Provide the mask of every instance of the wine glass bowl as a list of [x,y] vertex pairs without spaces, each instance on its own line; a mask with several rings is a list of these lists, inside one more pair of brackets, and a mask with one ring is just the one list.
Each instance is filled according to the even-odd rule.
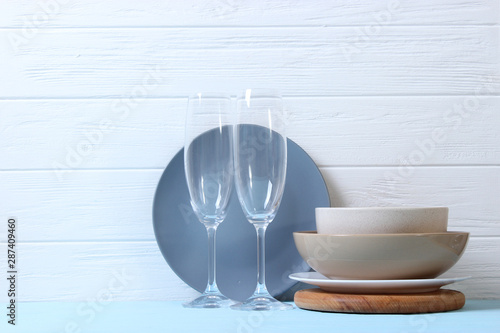
[[268,128],[249,124],[238,124],[235,128],[235,138],[236,144],[239,148],[235,151],[236,169],[242,169],[234,175],[239,200],[246,218],[252,223],[269,223],[273,221],[282,198],[286,175],[286,138],[280,134]]
[[221,127],[213,129],[194,139],[186,149],[185,154],[185,162],[188,187],[191,199],[191,205],[199,220],[203,223],[221,223],[227,215],[227,208],[233,182],[232,145],[230,139],[232,135],[232,128],[227,125],[222,125]]

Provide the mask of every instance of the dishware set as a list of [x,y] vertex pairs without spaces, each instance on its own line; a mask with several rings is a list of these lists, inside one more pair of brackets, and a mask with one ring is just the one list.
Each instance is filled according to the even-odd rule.
[[[317,231],[294,232],[294,239],[298,250],[303,258],[316,272],[307,272],[291,274],[292,279],[318,286],[323,292],[316,290],[304,290],[295,294],[295,301],[298,306],[307,309],[340,312],[398,313],[413,313],[452,310],[462,307],[466,299],[461,292],[438,289],[444,285],[463,280],[466,278],[436,278],[454,265],[461,257],[467,244],[469,234],[465,232],[455,232],[447,231],[448,207],[424,207],[420,208],[398,207],[337,208],[325,207],[317,207],[316,212],[316,221]],[[446,307],[435,307],[435,297],[449,301]],[[381,298],[387,301],[387,297],[393,297],[390,303],[379,302]],[[360,307],[360,302],[371,305],[371,307]],[[398,308],[396,302],[406,305]],[[336,302],[340,296],[342,304]],[[329,299],[331,303],[324,304]]]
[[[183,305],[192,308],[216,308],[229,306],[236,310],[286,310],[294,307],[273,298],[286,291],[298,280],[321,288],[304,290],[295,293],[295,304],[303,309],[340,312],[377,313],[410,313],[443,311],[461,308],[465,299],[460,292],[438,289],[444,285],[465,279],[436,278],[456,263],[466,247],[469,233],[447,232],[448,209],[444,207],[410,208],[405,207],[337,208],[328,207],[330,202],[325,182],[315,164],[303,150],[286,137],[284,111],[280,95],[276,91],[248,89],[233,102],[228,95],[200,93],[189,98],[185,134],[185,146],[167,166],[158,185],[153,206],[153,221],[156,239],[163,255],[174,272],[191,287],[203,292],[201,296]],[[270,290],[266,282],[266,232],[269,226],[268,272]],[[218,229],[221,236],[218,256],[216,261],[216,236]],[[198,246],[208,238],[208,248]],[[382,297],[391,297],[392,302],[380,301]],[[256,234],[257,238],[257,259],[254,254]],[[207,229],[204,236],[198,222]],[[309,266],[317,272],[304,272]],[[216,277],[216,270],[219,274],[220,289]],[[433,297],[444,301],[435,302]],[[368,309],[359,305],[368,304]],[[236,222],[246,220],[251,223]]]

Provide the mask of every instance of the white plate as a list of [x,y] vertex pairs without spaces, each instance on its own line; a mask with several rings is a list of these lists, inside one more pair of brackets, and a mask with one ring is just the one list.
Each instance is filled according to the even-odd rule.
[[336,280],[330,279],[317,272],[303,272],[299,273],[290,274],[288,278],[305,283],[311,284],[319,287],[323,290],[330,292],[347,293],[361,294],[362,293],[421,293],[434,291],[445,285],[465,280],[471,277],[453,278],[416,279],[392,280]]

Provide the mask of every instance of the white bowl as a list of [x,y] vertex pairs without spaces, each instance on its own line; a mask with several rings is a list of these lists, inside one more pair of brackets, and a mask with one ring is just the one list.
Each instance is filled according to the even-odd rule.
[[447,232],[448,216],[448,207],[423,207],[419,208],[403,207],[358,207],[346,208],[318,207],[315,212],[316,214],[316,225],[318,234],[379,234],[402,233],[422,233]]

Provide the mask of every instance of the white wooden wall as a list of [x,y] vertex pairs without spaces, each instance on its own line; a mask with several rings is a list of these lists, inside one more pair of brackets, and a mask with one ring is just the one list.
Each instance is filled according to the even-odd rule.
[[[154,190],[164,167],[183,145],[184,97],[198,90],[221,90],[235,93],[247,86],[275,87],[283,90],[290,114],[289,136],[306,150],[318,164],[329,185],[333,206],[393,205],[442,205],[450,207],[450,229],[468,231],[472,234],[466,254],[447,276],[474,276],[457,286],[471,298],[500,298],[500,45],[499,41],[500,1],[480,0],[373,1],[369,0],[257,1],[135,0],[49,0],[29,1],[3,0],[0,4],[0,177],[1,247],[5,246],[7,216],[18,217],[20,300],[95,300],[115,276],[125,274],[124,289],[112,295],[114,300],[152,300],[187,299],[196,294],[171,272],[158,250],[152,230],[151,211]],[[6,271],[6,261],[2,250],[0,269]],[[6,290],[5,279],[1,279],[0,290]],[[0,301],[5,301],[6,293],[1,292]]]

